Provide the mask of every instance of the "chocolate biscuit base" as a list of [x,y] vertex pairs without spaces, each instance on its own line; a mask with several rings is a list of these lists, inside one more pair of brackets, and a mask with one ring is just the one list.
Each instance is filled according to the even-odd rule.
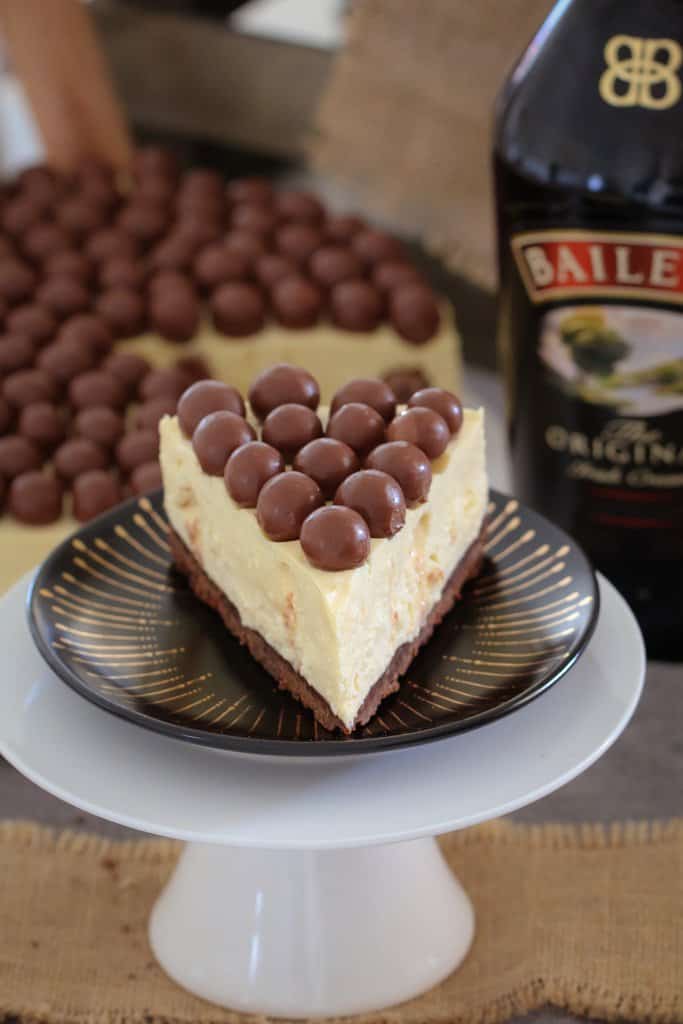
[[[279,688],[287,691],[313,712],[317,721],[328,731],[339,730],[347,734],[351,732],[333,712],[325,699],[257,632],[244,626],[236,608],[216,585],[212,582],[178,535],[172,528],[169,532],[169,544],[176,567],[184,574],[197,597],[220,614],[226,627],[277,682]],[[465,583],[479,573],[483,561],[485,528],[485,523],[479,535],[470,546],[444,586],[441,596],[432,609],[418,635],[412,640],[398,647],[389,665],[370,690],[354,722],[354,729],[368,722],[373,716],[382,700],[398,689],[400,676],[405,672],[421,647],[429,640],[434,630],[458,599]]]

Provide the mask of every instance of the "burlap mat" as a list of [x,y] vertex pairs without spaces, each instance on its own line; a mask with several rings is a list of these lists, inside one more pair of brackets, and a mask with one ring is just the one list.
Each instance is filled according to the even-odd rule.
[[[437,1024],[457,1021],[490,1024],[549,1003],[587,1017],[662,1022],[683,1021],[683,818],[669,823],[525,827],[499,821],[443,838],[443,850],[473,899],[478,920],[474,947],[461,969],[437,989],[396,1009],[362,1018],[368,1024]],[[0,1019],[18,1017],[28,1021],[123,1024],[238,1022],[244,1018],[201,1001],[178,989],[158,968],[147,944],[146,923],[152,904],[175,863],[179,845],[167,840],[115,841],[71,832],[56,833],[33,824],[9,822],[0,825]]]
[[335,62],[329,85],[320,105],[312,154],[313,164],[328,175],[355,184],[364,200],[402,229],[419,234],[449,265],[485,285],[492,285],[495,277],[493,211],[490,157],[494,99],[506,75],[551,7],[550,0],[356,0],[350,10],[348,43]]

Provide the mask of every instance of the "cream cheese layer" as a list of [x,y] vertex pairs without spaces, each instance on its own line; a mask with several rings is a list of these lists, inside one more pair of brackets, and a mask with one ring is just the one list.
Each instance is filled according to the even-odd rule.
[[285,362],[306,367],[318,381],[323,402],[328,404],[337,389],[350,379],[360,376],[380,377],[391,370],[420,368],[431,384],[461,393],[462,385],[460,343],[451,309],[444,303],[441,309],[441,325],[436,335],[424,345],[414,345],[401,338],[387,322],[369,333],[352,333],[325,322],[305,330],[290,330],[276,323],[268,323],[258,334],[243,338],[230,338],[217,332],[208,321],[204,322],[192,340],[181,345],[169,342],[154,334],[147,334],[120,342],[118,346],[123,351],[132,351],[144,356],[155,366],[173,365],[180,357],[200,357],[207,361],[213,375],[235,386],[245,395],[256,374],[276,363]]
[[373,539],[368,561],[357,569],[339,572],[322,571],[310,565],[298,541],[275,543],[262,534],[254,510],[240,509],[229,496],[222,478],[203,473],[189,440],[183,436],[176,417],[165,417],[160,424],[162,469],[165,492],[165,507],[170,523],[206,573],[236,607],[245,626],[256,631],[320,693],[343,723],[350,729],[369,690],[387,668],[398,646],[416,638],[448,579],[479,532],[488,501],[483,410],[466,410],[461,431],[432,465],[433,479],[428,502],[407,511],[405,526],[391,539]]

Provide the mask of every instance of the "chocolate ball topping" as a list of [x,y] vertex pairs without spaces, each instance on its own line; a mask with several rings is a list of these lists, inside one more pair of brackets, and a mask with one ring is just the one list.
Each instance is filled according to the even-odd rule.
[[284,460],[282,454],[269,444],[259,441],[251,441],[236,449],[229,457],[224,474],[227,490],[234,501],[242,507],[255,508],[261,490],[266,482],[284,470]]
[[367,281],[357,280],[347,280],[334,286],[330,294],[330,306],[333,322],[338,326],[348,331],[364,333],[373,331],[380,323],[383,312],[383,300],[377,289]]
[[192,436],[192,446],[203,470],[208,475],[222,476],[229,457],[238,447],[255,439],[256,434],[253,428],[245,419],[230,411],[217,411],[205,416],[199,423]]
[[280,451],[289,463],[298,451],[311,441],[322,436],[323,431],[321,422],[315,412],[307,406],[293,403],[287,403],[277,407],[270,412],[263,423],[262,437],[265,442]]
[[9,304],[17,304],[30,299],[36,285],[36,276],[30,266],[19,259],[7,258],[0,260],[0,297],[4,298]]
[[121,351],[112,353],[105,359],[102,365],[103,370],[112,374],[119,379],[130,392],[136,390],[139,383],[150,370],[150,364],[144,357],[132,352]]
[[348,214],[333,215],[333,214],[327,217],[324,226],[324,231],[325,237],[336,243],[339,242],[345,243],[350,241],[355,235],[366,227],[365,222],[357,216]]
[[14,408],[21,408],[34,402],[53,402],[57,397],[59,388],[53,376],[41,369],[27,369],[16,371],[6,378],[3,385],[3,396]]
[[233,179],[227,186],[227,198],[234,203],[251,202],[266,204],[271,203],[273,196],[273,187],[267,180],[257,177]]
[[276,317],[284,326],[295,329],[301,329],[313,326],[318,320],[322,307],[322,296],[316,287],[301,276],[291,275],[281,279],[272,287],[271,298],[274,313]]
[[74,432],[79,436],[94,442],[108,449],[112,448],[123,435],[125,427],[123,417],[112,408],[105,406],[93,406],[82,410],[78,413],[74,421]]
[[306,444],[297,454],[292,468],[309,476],[318,484],[325,500],[332,499],[342,481],[359,469],[359,461],[355,452],[344,442],[328,437],[321,437]]
[[335,393],[332,399],[330,410],[332,416],[342,406],[353,402],[358,403],[363,403],[370,406],[380,413],[385,422],[389,422],[394,416],[396,411],[396,397],[387,383],[377,378],[356,378],[341,386]]
[[259,494],[256,509],[258,522],[262,530],[271,540],[280,542],[298,539],[304,521],[308,515],[323,504],[323,497],[317,484],[309,477],[297,471],[290,471],[274,476],[264,484]]
[[224,243],[229,250],[239,253],[243,258],[247,260],[250,266],[260,257],[265,253],[266,249],[265,244],[261,236],[255,233],[242,229],[233,229],[225,236]]
[[401,367],[383,374],[383,379],[391,388],[395,394],[398,402],[404,404],[417,391],[427,386],[428,381],[420,367]]
[[149,307],[149,318],[152,329],[168,340],[176,342],[182,342],[190,340],[196,332],[200,319],[200,307],[198,298],[193,289],[189,287],[182,289],[170,290],[151,297]]
[[119,256],[109,259],[102,264],[99,271],[99,282],[105,290],[122,288],[127,289],[138,290],[143,287],[145,280],[145,268],[141,262],[132,258]]
[[401,285],[419,283],[421,278],[417,269],[408,263],[400,260],[391,260],[378,263],[374,266],[372,276],[373,282],[381,292],[386,293]]
[[311,256],[309,265],[312,276],[322,287],[329,288],[343,281],[361,277],[363,272],[363,266],[360,260],[351,250],[340,245],[327,245],[319,248]]
[[367,524],[372,537],[381,538],[391,537],[401,529],[405,522],[406,506],[403,492],[395,479],[384,472],[372,469],[367,469],[356,472],[343,481],[335,495],[335,504],[342,505],[353,509],[363,517]]
[[45,261],[43,268],[46,276],[68,276],[87,283],[92,274],[92,265],[84,253],[78,250],[69,249],[55,253]]
[[154,460],[140,465],[135,468],[130,477],[129,483],[134,494],[140,496],[159,489],[163,483],[160,465],[158,461]]
[[37,469],[41,466],[43,459],[40,448],[32,441],[20,435],[7,435],[0,438],[0,476],[8,480],[26,472]]
[[65,419],[56,406],[47,402],[37,402],[25,406],[21,411],[18,424],[18,430],[20,434],[49,451],[61,442],[65,435]]
[[277,224],[279,219],[276,213],[264,203],[244,202],[234,205],[230,218],[231,226],[252,231],[259,234],[268,235],[273,231]]
[[122,498],[120,485],[111,473],[100,469],[94,469],[82,473],[74,480],[72,488],[73,496],[73,515],[79,522],[86,522],[102,514],[119,503]]
[[398,333],[407,340],[415,344],[423,344],[430,340],[438,331],[440,320],[439,308],[433,292],[424,285],[408,283],[392,289],[389,300],[389,311],[391,322]]
[[158,429],[159,423],[163,416],[176,414],[177,399],[170,395],[161,395],[139,405],[134,414],[132,424],[134,429]]
[[102,370],[92,370],[78,375],[71,382],[69,389],[69,400],[76,409],[81,409],[93,406],[106,406],[117,409],[123,408],[126,403],[127,390],[124,384],[114,375]]
[[408,508],[426,501],[431,484],[432,473],[429,459],[421,449],[406,441],[393,441],[378,446],[368,456],[365,463],[366,468],[381,471],[390,475],[398,482],[403,492]]
[[181,428],[187,437],[191,438],[200,421],[210,413],[218,411],[229,411],[243,418],[245,411],[244,401],[236,388],[215,380],[201,380],[191,385],[182,395],[178,403],[177,412]]
[[288,363],[280,363],[267,368],[256,377],[249,388],[248,396],[250,404],[258,418],[262,420],[277,406],[289,403],[305,405],[314,410],[318,407],[320,396],[319,388],[316,379],[306,370]]
[[327,427],[327,436],[344,442],[362,457],[372,449],[385,440],[385,422],[381,415],[370,406],[359,402],[352,402],[341,406],[331,417]]
[[19,521],[28,525],[43,526],[58,521],[62,512],[62,492],[58,480],[42,471],[27,471],[14,478],[9,491],[8,502],[10,511]]
[[54,465],[59,476],[66,480],[72,480],[82,473],[94,469],[102,469],[106,467],[109,461],[106,450],[95,442],[87,438],[77,437],[66,441],[57,449],[54,455]]
[[35,356],[35,344],[26,336],[19,333],[10,333],[0,337],[0,374],[10,374],[16,371],[26,369],[32,366]]
[[42,263],[57,252],[70,248],[71,240],[67,231],[55,223],[46,222],[36,224],[27,231],[22,240],[22,247],[27,257],[36,263]]
[[107,323],[117,338],[126,338],[141,333],[145,326],[146,314],[144,301],[140,293],[130,288],[117,287],[106,290],[99,297],[96,303],[96,311]]
[[256,262],[254,266],[254,275],[264,288],[272,289],[274,285],[282,279],[298,273],[297,264],[292,260],[277,253],[265,253]]
[[102,317],[92,314],[79,314],[72,317],[61,326],[57,337],[58,341],[71,342],[89,349],[94,353],[99,354],[107,353],[111,349],[113,342],[113,333],[107,323]]
[[421,449],[431,459],[436,459],[444,452],[450,439],[450,431],[447,423],[442,416],[430,408],[422,407],[414,407],[408,409],[399,415],[389,424],[386,434],[388,441],[407,441]]
[[428,407],[444,418],[453,437],[459,432],[463,418],[463,408],[459,399],[452,392],[439,388],[434,387],[417,390],[410,398],[407,404],[411,407]]
[[373,265],[381,261],[387,261],[400,260],[404,255],[404,248],[399,240],[379,230],[367,228],[356,233],[352,238],[351,245],[357,256],[366,264]]
[[37,360],[37,366],[63,384],[69,381],[74,377],[91,369],[95,363],[95,358],[91,350],[74,342],[62,341],[57,341],[43,349],[40,353]]
[[231,282],[221,285],[212,293],[210,302],[214,323],[217,329],[228,336],[243,337],[253,334],[263,327],[265,316],[265,305],[260,292],[255,286],[241,282]]
[[37,304],[27,304],[14,308],[8,315],[6,321],[6,329],[10,332],[20,334],[31,340],[36,346],[40,347],[51,341],[57,331],[57,320],[50,311]]
[[276,233],[275,240],[277,251],[299,264],[307,263],[311,256],[320,246],[322,239],[319,231],[314,227],[308,224],[298,223],[293,223],[282,226]]
[[288,220],[313,223],[318,223],[324,215],[324,208],[318,199],[312,194],[307,192],[288,190],[277,194],[274,199],[274,206],[277,212],[283,219]]
[[192,382],[192,378],[187,371],[178,366],[157,369],[153,369],[145,375],[140,384],[139,395],[142,400],[146,401],[163,396],[172,397],[176,402]]
[[200,250],[194,261],[193,270],[196,281],[203,290],[209,292],[218,286],[227,282],[243,280],[249,275],[249,261],[245,256],[221,243],[211,243]]
[[300,539],[302,548],[309,561],[317,568],[328,571],[342,571],[356,568],[366,561],[370,553],[370,533],[366,522],[361,515],[351,508],[340,506],[329,506],[318,509],[309,515],[302,525]]
[[156,460],[159,452],[159,436],[158,431],[151,429],[145,430],[135,430],[123,436],[116,446],[116,456],[118,464],[123,472],[129,473],[139,466],[147,462]]
[[0,397],[0,436],[4,436],[10,428],[13,420],[13,411],[4,398]]
[[36,301],[50,311],[58,318],[62,319],[87,310],[90,304],[90,293],[83,283],[76,278],[64,275],[48,277],[35,293]]

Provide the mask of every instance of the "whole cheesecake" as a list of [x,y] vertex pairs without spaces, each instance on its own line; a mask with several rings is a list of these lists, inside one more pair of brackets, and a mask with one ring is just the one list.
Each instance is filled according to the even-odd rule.
[[195,384],[181,397],[177,415],[161,420],[161,465],[173,556],[199,598],[220,612],[223,622],[284,689],[301,701],[324,727],[349,732],[370,720],[383,698],[398,688],[400,677],[482,563],[484,522],[488,499],[482,410],[463,410],[454,394],[438,387],[419,390],[404,407],[381,379],[362,378],[349,381],[333,397],[330,408],[318,408],[320,392],[314,377],[303,369],[282,363],[261,373],[250,386],[248,406],[237,389],[206,381]]
[[11,554],[0,573],[0,587],[34,564],[79,521],[86,521],[132,493],[144,493],[160,484],[156,432],[160,416],[173,411],[179,395],[194,379],[216,377],[245,391],[255,375],[275,362],[304,366],[316,376],[325,403],[345,381],[360,374],[384,379],[403,402],[417,389],[434,384],[458,392],[461,386],[459,341],[450,304],[432,291],[401,241],[356,216],[331,212],[310,192],[275,189],[266,179],[227,180],[212,170],[194,169],[182,173],[170,152],[153,147],[138,151],[130,174],[123,178],[89,160],[69,176],[42,166],[27,169],[0,190],[0,501],[12,517],[0,517],[0,544]]

